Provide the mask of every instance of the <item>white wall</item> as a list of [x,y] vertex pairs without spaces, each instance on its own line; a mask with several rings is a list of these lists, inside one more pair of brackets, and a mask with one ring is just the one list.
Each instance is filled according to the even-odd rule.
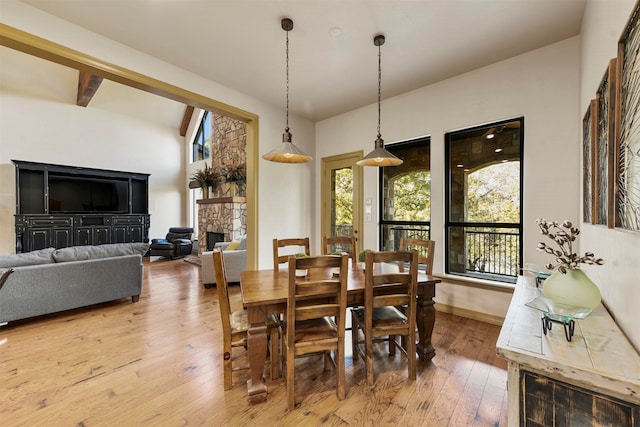
[[[0,135],[0,164],[13,171],[11,159],[151,174],[149,187],[151,212],[154,218],[150,232],[151,236],[163,236],[171,222],[181,220],[181,193],[176,191],[176,185],[183,182],[180,164],[174,160],[181,158],[182,139],[177,128],[162,122],[163,111],[154,111],[155,116],[152,121],[142,114],[123,114],[111,104],[115,102],[131,109],[149,108],[156,96],[128,88],[124,93],[114,87],[116,93],[129,96],[125,99],[106,99],[99,91],[86,109],[75,104],[78,76],[78,72],[26,54],[2,47],[0,51],[2,74],[0,81],[0,106],[2,113]],[[10,210],[3,210],[2,222],[7,225],[9,235],[14,234],[13,223],[15,200],[14,174],[3,187],[14,203]],[[3,252],[11,252],[15,247],[14,240],[2,238]]]
[[[640,288],[637,281],[640,276],[640,233],[617,229],[610,230],[603,226],[583,224],[580,245],[581,252],[590,251],[605,260],[605,265],[585,269],[601,290],[603,300],[636,348],[640,348],[640,328],[638,328],[638,307],[640,307]],[[600,0],[588,0],[582,25],[580,97],[580,109],[582,117],[589,103],[596,95],[597,88],[601,81],[610,60],[617,56],[617,44],[635,4],[635,0],[619,0],[615,2]],[[577,171],[575,180],[581,179],[581,172]]]
[[[114,141],[110,141],[109,148],[98,148],[99,154],[91,164],[87,164],[90,154],[77,147],[87,141],[69,143],[69,135],[77,132],[91,134],[91,127],[81,122],[52,124],[59,127],[57,134],[48,134],[46,141],[26,141],[31,148],[16,154],[16,146],[24,143],[29,134],[20,131],[28,126],[33,126],[33,122],[26,122],[24,112],[16,111],[12,114],[13,121],[9,121],[3,109],[0,119],[2,142],[0,146],[0,177],[4,178],[0,190],[0,207],[3,217],[0,223],[5,224],[9,205],[12,216],[15,198],[11,184],[5,186],[5,177],[11,177],[10,159],[23,157],[22,160],[54,162],[66,164],[153,173],[152,179],[161,182],[160,186],[151,189],[150,200],[155,201],[156,207],[151,220],[153,233],[164,235],[168,226],[186,222],[186,210],[168,214],[159,207],[165,200],[164,191],[176,206],[183,206],[187,198],[186,181],[188,174],[183,162],[184,150],[157,144],[145,138],[135,140],[144,148],[132,148],[130,143],[119,145]],[[137,51],[16,1],[8,0],[1,3],[1,22],[40,37],[168,83],[259,115],[259,153],[264,154],[280,143],[285,118],[283,109],[270,106],[251,97]],[[315,213],[312,189],[312,177],[315,172],[313,164],[295,165],[282,165],[259,160],[258,182],[259,266],[268,266],[272,263],[271,239],[276,237],[312,235]],[[314,123],[290,114],[290,125],[296,145],[308,152],[313,152],[314,140]],[[0,253],[13,252],[13,224],[0,227]],[[16,94],[27,111],[40,102],[30,98],[27,93]],[[75,109],[75,99],[70,99],[67,105],[55,108]],[[121,159],[132,149],[136,155],[125,160]],[[11,89],[2,88],[3,103]],[[46,72],[42,79],[42,84],[47,84]],[[103,116],[96,121],[110,119]],[[182,177],[173,171],[178,169]],[[75,94],[75,88],[68,93]]]
[[[535,250],[540,235],[534,219],[541,217],[552,219],[579,218],[580,184],[575,178],[580,166],[580,120],[578,112],[579,38],[575,37],[384,101],[382,105],[382,135],[387,143],[431,135],[431,207],[432,238],[437,242],[434,273],[441,275],[444,271],[444,134],[448,131],[512,117],[524,116],[524,263],[545,264],[546,257]],[[324,157],[359,149],[371,151],[375,137],[377,114],[376,104],[316,123],[316,162]],[[445,280],[437,288],[436,302],[498,318],[505,315],[511,296],[510,291],[493,288],[489,290]],[[378,201],[377,168],[365,168],[364,197]],[[377,210],[372,220],[364,225],[364,248],[377,248]],[[320,181],[316,185],[316,204],[319,200]],[[316,234],[320,233],[320,223],[316,222]]]

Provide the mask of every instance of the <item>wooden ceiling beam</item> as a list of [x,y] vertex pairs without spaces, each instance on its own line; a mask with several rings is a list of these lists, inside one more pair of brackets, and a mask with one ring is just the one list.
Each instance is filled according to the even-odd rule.
[[189,105],[187,105],[183,116],[180,128],[180,136],[184,137],[185,136],[190,122],[194,111],[194,107]]
[[77,100],[77,105],[79,106],[86,107],[89,103],[93,97],[103,80],[103,78],[89,73],[85,71],[80,70],[79,73],[78,85]]

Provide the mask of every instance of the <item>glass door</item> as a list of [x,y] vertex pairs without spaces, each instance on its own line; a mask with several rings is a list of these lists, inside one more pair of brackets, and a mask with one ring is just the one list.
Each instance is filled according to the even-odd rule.
[[362,151],[324,158],[322,160],[322,198],[321,202],[322,210],[321,219],[322,225],[321,229],[322,235],[320,239],[322,243],[322,236],[347,236],[356,235],[356,254],[359,250],[360,244],[359,234],[362,227],[362,168],[356,165],[357,161],[362,158]]

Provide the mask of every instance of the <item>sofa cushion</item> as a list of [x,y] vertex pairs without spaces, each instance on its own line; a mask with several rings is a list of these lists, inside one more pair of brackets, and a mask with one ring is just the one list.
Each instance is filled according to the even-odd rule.
[[109,244],[93,246],[78,246],[59,249],[55,250],[52,255],[55,262],[62,262],[79,261],[91,259],[106,258],[127,255],[134,255],[138,254],[144,257],[150,244],[146,243],[119,243],[117,244]]
[[0,268],[25,266],[30,265],[35,265],[53,263],[54,261],[52,255],[55,250],[54,248],[48,248],[25,253],[15,254],[0,256]]
[[246,241],[247,237],[246,235],[241,235],[243,236],[239,236],[237,240],[241,241],[238,247],[237,250],[245,250],[247,249],[247,245]]

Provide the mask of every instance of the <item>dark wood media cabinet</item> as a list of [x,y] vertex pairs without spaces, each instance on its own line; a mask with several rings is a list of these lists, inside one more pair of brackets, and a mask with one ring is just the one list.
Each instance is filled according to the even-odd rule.
[[16,253],[26,252],[51,247],[59,248],[76,246],[149,241],[150,216],[148,212],[148,174],[133,173],[38,163],[13,160],[16,168],[16,213],[15,217]]

